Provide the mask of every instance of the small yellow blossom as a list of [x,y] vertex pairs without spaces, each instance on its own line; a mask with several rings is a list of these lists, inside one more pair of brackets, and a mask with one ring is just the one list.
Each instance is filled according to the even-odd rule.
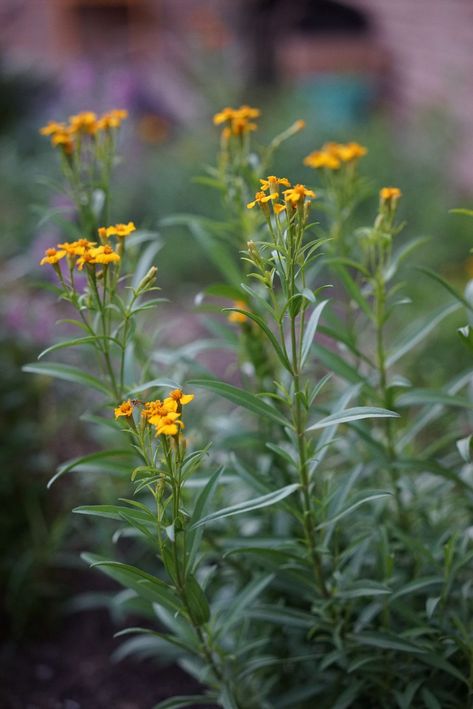
[[133,405],[130,399],[121,403],[118,407],[114,409],[115,418],[117,419],[122,416],[131,417],[133,413]]
[[340,168],[341,162],[337,156],[327,151],[322,150],[320,151],[315,151],[308,155],[303,161],[305,165],[314,169],[325,168],[332,170],[337,170]]
[[380,190],[380,198],[381,202],[390,205],[397,202],[401,198],[402,194],[399,188],[393,187],[385,187]]
[[184,428],[184,424],[179,420],[180,414],[171,412],[164,417],[160,417],[159,421],[156,425],[156,435],[167,435],[174,436],[178,434],[180,428]]
[[69,122],[69,128],[74,133],[78,133],[95,134],[97,130],[97,115],[91,111],[84,111],[70,117]]
[[121,109],[114,109],[104,114],[97,120],[96,125],[96,130],[107,130],[119,128],[123,120],[128,119],[128,111]]
[[288,189],[283,192],[286,202],[288,202],[294,207],[299,204],[303,204],[306,197],[310,197],[315,198],[316,194],[312,190],[308,189],[302,184],[296,184],[293,188]]
[[57,133],[65,132],[66,126],[63,122],[49,121],[46,125],[40,128],[40,134],[46,136],[51,136]]
[[279,214],[286,209],[286,206],[284,204],[278,203],[274,202],[276,203],[273,203],[273,209],[275,213],[275,214]]
[[106,264],[115,263],[120,261],[120,255],[113,250],[111,246],[105,245],[90,249],[90,254],[92,258],[92,263],[101,264]]
[[272,193],[279,191],[279,184],[289,188],[291,184],[287,178],[279,178],[272,175],[265,179],[260,178],[261,190],[264,192],[268,190]]
[[86,239],[80,239],[73,242],[65,242],[57,245],[57,248],[65,250],[67,256],[82,256],[86,250],[89,250],[96,246],[96,242],[92,242]]
[[160,418],[167,416],[170,413],[175,413],[178,407],[177,402],[173,401],[165,403],[160,400],[156,400],[146,403],[142,412],[142,416],[149,422],[154,425],[158,423]]
[[[247,321],[248,317],[242,313],[233,311],[229,313],[227,318],[230,323],[235,324],[241,324]],[[237,308],[241,310],[247,309],[247,304],[243,301],[237,300],[233,302],[233,307]]]
[[343,162],[351,162],[360,158],[367,154],[367,148],[355,142],[350,142],[346,144],[337,144],[337,152]]
[[75,143],[74,145],[74,140],[69,129],[65,129],[64,131],[56,132],[52,135],[51,143],[54,147],[58,147],[62,148],[67,155],[73,154]]
[[135,222],[130,221],[126,224],[117,224],[107,227],[100,227],[98,230],[99,236],[102,238],[107,238],[111,236],[124,237],[129,235],[136,230]]
[[169,397],[164,398],[164,405],[172,405],[173,402],[177,403],[178,407],[190,403],[194,398],[194,394],[186,394],[180,389],[176,389],[170,392]]
[[213,121],[215,125],[228,124],[223,128],[222,136],[226,141],[232,135],[239,136],[257,129],[257,125],[250,120],[259,117],[261,112],[258,108],[251,107],[247,105],[243,105],[236,109],[229,107],[224,108],[213,117]]
[[49,264],[54,265],[66,255],[66,251],[62,249],[58,251],[58,250],[54,248],[50,248],[45,251],[44,257],[40,260],[40,265]]
[[271,193],[267,195],[262,191],[258,191],[255,196],[255,199],[247,204],[247,208],[250,209],[254,208],[257,204],[262,207],[269,201],[277,199],[279,193]]

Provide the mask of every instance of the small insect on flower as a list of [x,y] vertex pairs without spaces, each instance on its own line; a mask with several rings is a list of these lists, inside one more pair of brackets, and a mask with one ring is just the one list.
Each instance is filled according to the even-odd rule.
[[126,401],[122,402],[119,406],[114,409],[115,418],[117,419],[122,416],[126,417],[128,418],[132,416],[134,407],[131,399]]
[[[227,318],[230,323],[235,324],[240,324],[244,323],[248,320],[247,316],[240,312],[233,311],[229,313]],[[244,301],[240,300],[235,300],[232,306],[241,310],[247,309],[247,305]]]
[[126,224],[121,223],[106,227],[100,227],[98,230],[99,236],[102,238],[108,238],[112,236],[125,237],[129,235],[136,230],[135,222],[130,221]]
[[54,248],[46,249],[44,256],[41,260],[40,263],[41,266],[47,264],[55,265],[66,255],[66,251],[63,249],[58,250]]
[[260,191],[255,194],[255,199],[247,204],[247,208],[250,209],[254,208],[257,204],[264,209],[266,204],[267,203],[278,198],[278,193],[274,192],[267,195],[262,191]]

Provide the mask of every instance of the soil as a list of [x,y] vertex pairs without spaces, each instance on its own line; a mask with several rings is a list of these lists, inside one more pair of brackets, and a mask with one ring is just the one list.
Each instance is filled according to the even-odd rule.
[[[121,642],[112,635],[118,630],[112,623],[107,612],[100,610],[87,611],[66,616],[51,632],[42,632],[39,638],[24,640],[19,643],[5,642],[0,646],[0,709],[151,709],[161,700],[182,694],[201,694],[203,690],[196,681],[175,666],[163,667],[150,660],[137,662],[130,658],[118,663],[112,662],[111,655]],[[128,625],[138,624],[134,618]]]

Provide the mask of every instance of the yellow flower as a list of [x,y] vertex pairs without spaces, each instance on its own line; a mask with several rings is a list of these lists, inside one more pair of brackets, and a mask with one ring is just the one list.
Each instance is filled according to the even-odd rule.
[[228,121],[232,119],[234,115],[235,111],[232,107],[224,107],[221,111],[214,115],[213,119],[214,125],[219,125]]
[[85,111],[69,117],[69,124],[70,130],[74,133],[80,132],[90,134],[95,134],[97,130],[97,115],[91,111]]
[[40,262],[40,265],[49,264],[54,265],[66,255],[66,251],[62,249],[58,251],[54,248],[48,248],[45,252],[44,256]]
[[279,193],[279,184],[289,188],[291,184],[287,178],[279,178],[275,176],[269,176],[265,179],[260,178],[261,190],[264,192],[268,190],[272,193]]
[[164,405],[169,405],[171,406],[173,402],[177,404],[178,407],[185,405],[191,402],[194,398],[194,394],[186,394],[180,389],[176,389],[170,392],[169,397],[164,398]]
[[340,158],[344,162],[351,162],[360,158],[367,154],[367,149],[363,146],[358,143],[354,142],[350,142],[346,144],[337,144],[337,152]]
[[132,417],[134,407],[130,399],[121,403],[118,407],[114,409],[115,418],[117,419],[122,416],[128,417]]
[[86,250],[88,250],[96,246],[96,242],[92,242],[86,239],[80,239],[73,242],[66,242],[57,245],[58,248],[65,250],[67,256],[82,256]]
[[52,136],[51,140],[51,144],[55,147],[59,147],[63,149],[65,153],[69,155],[73,153],[74,149],[74,140],[69,129],[65,129],[64,131],[59,132],[55,132]]
[[308,155],[303,161],[305,165],[314,169],[325,168],[332,170],[336,170],[340,168],[341,163],[339,157],[328,151],[322,150],[320,151],[315,151]]
[[174,401],[166,403],[160,400],[157,400],[146,403],[142,412],[142,416],[152,424],[157,424],[160,418],[167,416],[170,413],[176,412],[178,407],[176,402]]
[[401,198],[402,194],[399,188],[393,187],[385,187],[380,190],[380,198],[381,202],[390,205],[397,202]]
[[286,206],[280,203],[273,203],[273,207],[275,214],[279,214],[286,209]]
[[131,221],[126,224],[117,224],[107,227],[100,227],[98,230],[99,236],[102,238],[107,238],[111,236],[123,237],[127,236],[136,230],[135,223]]
[[253,201],[247,204],[247,208],[250,209],[254,208],[257,204],[262,207],[268,202],[272,200],[277,199],[279,193],[272,193],[267,195],[262,191],[257,192]]
[[180,414],[175,412],[171,412],[166,416],[160,418],[158,423],[155,425],[156,429],[156,435],[167,435],[174,436],[178,434],[180,428],[184,428],[184,424],[179,420]]
[[[230,312],[227,319],[230,323],[237,324],[241,324],[247,321],[248,317],[242,313],[238,312]],[[247,305],[244,301],[240,300],[236,300],[233,304],[234,307],[242,310],[247,309]]]
[[243,105],[236,109],[230,107],[226,107],[212,117],[215,125],[228,124],[223,130],[222,137],[227,139],[232,135],[238,136],[257,129],[257,125],[250,120],[259,117],[261,112],[258,108],[251,107],[247,105]]
[[306,197],[310,197],[315,198],[316,194],[312,190],[308,189],[302,184],[298,184],[293,187],[284,191],[283,193],[286,201],[290,203],[294,207],[299,204],[303,204]]
[[104,114],[97,120],[96,125],[96,130],[107,130],[119,128],[123,120],[128,119],[128,111],[121,109],[114,109]]
[[91,263],[102,264],[116,263],[120,261],[120,255],[113,250],[111,246],[105,245],[90,249],[90,254],[92,258]]
[[65,132],[66,126],[63,122],[49,121],[46,125],[40,128],[40,134],[46,136],[51,136],[57,133]]

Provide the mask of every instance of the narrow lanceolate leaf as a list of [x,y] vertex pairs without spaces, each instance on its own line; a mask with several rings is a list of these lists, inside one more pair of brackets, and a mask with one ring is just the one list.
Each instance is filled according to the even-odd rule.
[[405,407],[413,405],[438,404],[449,406],[465,408],[473,408],[473,403],[464,398],[446,393],[441,391],[436,391],[428,389],[413,389],[408,392],[399,396],[396,400],[396,406]]
[[172,612],[182,612],[182,606],[178,596],[161,580],[136,567],[118,562],[113,560],[108,560],[94,554],[81,554],[82,558],[93,567],[97,567],[113,579],[117,581],[125,587],[133,590],[141,597],[150,602],[160,604]]
[[73,366],[63,364],[49,363],[31,363],[26,365],[22,368],[25,372],[43,375],[52,377],[68,381],[95,389],[108,395],[111,393],[108,385],[99,379]]
[[273,505],[281,501],[293,493],[300,486],[297,484],[291,484],[271,493],[236,504],[210,514],[204,517],[194,524],[192,528],[197,528],[204,524],[232,516],[252,511]]
[[460,308],[457,303],[453,303],[436,312],[413,323],[409,329],[407,335],[399,342],[395,345],[394,350],[389,356],[386,363],[389,368],[403,356],[412,350],[416,346],[423,341],[438,324],[448,316]]
[[318,525],[316,529],[321,529],[337,522],[360,506],[368,502],[391,496],[390,492],[378,490],[363,491],[357,498],[340,511],[324,522]]
[[375,407],[353,407],[326,417],[308,427],[306,430],[309,431],[325,428],[329,426],[338,425],[342,423],[347,423],[362,419],[375,418],[394,418],[400,415],[387,409]]
[[193,571],[194,566],[200,546],[203,531],[202,527],[198,529],[194,527],[202,518],[205,514],[209,504],[216,490],[218,482],[225,467],[221,466],[210,478],[197,499],[190,521],[190,529],[187,536],[188,557],[187,558],[187,568]]
[[303,366],[309,353],[316,333],[318,324],[323,310],[328,302],[328,299],[318,304],[314,309],[308,321],[302,342],[301,357],[301,361],[300,366]]
[[[57,350],[62,349],[83,345],[90,344],[94,343],[95,345],[99,345],[99,340],[103,340],[103,337],[99,338],[94,336],[86,336],[88,337],[75,338],[57,343],[47,348],[41,352],[38,356],[38,360],[43,358],[46,355]],[[109,340],[109,339],[115,342],[114,338],[107,338],[105,339]]]
[[218,633],[223,633],[224,637],[233,625],[242,621],[248,608],[262,592],[274,578],[274,574],[270,574],[266,576],[253,579],[236,597],[231,599],[230,607],[226,611],[223,617],[223,621],[218,628]]
[[418,646],[413,643],[398,636],[392,636],[386,633],[361,633],[352,636],[352,639],[361,644],[379,648],[379,649],[392,650],[402,652],[422,654],[428,652],[423,648]]
[[194,379],[187,382],[192,386],[202,387],[222,396],[231,401],[237,405],[247,409],[258,415],[262,416],[284,426],[289,426],[290,424],[282,414],[277,411],[274,407],[266,403],[254,395],[239,388],[216,379]]
[[256,323],[264,333],[273,346],[273,348],[281,363],[289,372],[292,372],[292,368],[288,358],[271,330],[266,324],[262,317],[244,309],[236,308],[223,308],[223,312],[237,312],[247,317]]
[[206,695],[179,695],[165,700],[154,705],[153,709],[182,709],[188,707],[193,707],[196,705],[209,705],[215,704],[215,697]]
[[113,449],[111,450],[101,451],[83,456],[71,459],[59,466],[54,476],[49,481],[47,487],[50,488],[55,481],[60,477],[65,474],[84,464],[89,464],[109,458],[117,458],[119,459],[124,457],[129,458],[131,454],[129,449]]

